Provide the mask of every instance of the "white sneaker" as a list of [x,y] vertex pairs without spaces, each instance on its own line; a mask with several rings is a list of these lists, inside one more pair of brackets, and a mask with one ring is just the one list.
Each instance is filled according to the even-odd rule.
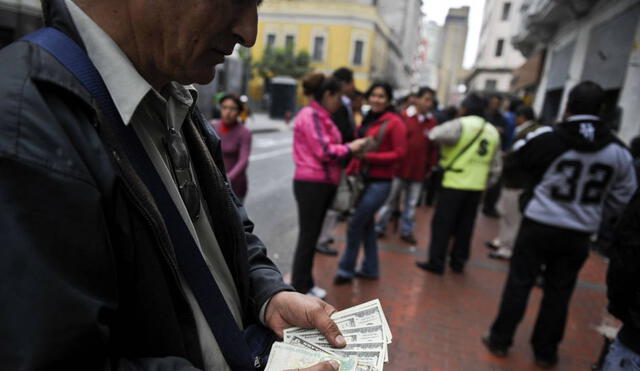
[[313,286],[306,294],[307,295],[321,299],[322,299],[326,298],[327,294],[326,290],[323,289],[317,286]]

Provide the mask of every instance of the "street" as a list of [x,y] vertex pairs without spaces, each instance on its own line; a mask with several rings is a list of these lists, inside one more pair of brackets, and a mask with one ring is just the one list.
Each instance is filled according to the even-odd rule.
[[292,181],[294,168],[291,154],[292,142],[292,130],[271,132],[258,132],[254,134],[252,150],[248,172],[249,182],[249,190],[245,204],[250,217],[256,225],[255,233],[261,238],[268,248],[269,255],[276,263],[284,274],[290,272],[297,233],[297,215],[295,202],[292,189]]

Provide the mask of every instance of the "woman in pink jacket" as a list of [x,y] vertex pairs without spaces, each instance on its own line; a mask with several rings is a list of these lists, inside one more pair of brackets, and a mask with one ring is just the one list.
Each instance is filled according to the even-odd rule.
[[326,291],[314,285],[312,274],[313,257],[325,214],[333,199],[340,179],[341,168],[339,162],[354,152],[358,152],[367,144],[367,139],[360,139],[350,143],[342,144],[341,134],[331,119],[331,114],[341,106],[341,86],[338,80],[320,73],[313,73],[304,78],[303,85],[305,95],[311,98],[310,104],[301,110],[295,119],[294,128],[293,157],[295,164],[295,171],[293,188],[298,210],[299,232],[292,272],[292,286],[299,292],[322,298],[326,296]]

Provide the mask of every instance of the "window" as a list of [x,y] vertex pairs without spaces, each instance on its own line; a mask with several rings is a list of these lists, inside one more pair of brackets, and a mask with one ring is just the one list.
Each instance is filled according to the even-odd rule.
[[495,56],[497,57],[501,57],[503,54],[504,43],[504,39],[498,39],[495,52]]
[[356,40],[354,44],[354,51],[353,53],[352,64],[358,66],[363,64],[363,63],[364,41],[360,40]]
[[288,50],[294,50],[295,48],[295,36],[293,35],[286,35],[285,42],[285,49]]
[[276,35],[274,34],[268,34],[267,37],[266,43],[266,47],[267,49],[271,49],[275,46],[276,40]]
[[485,90],[490,91],[496,91],[497,87],[497,80],[493,79],[487,79],[485,83]]
[[512,5],[511,2],[505,2],[503,5],[502,14],[502,18],[500,18],[504,21],[508,20],[510,14],[511,6]]
[[323,61],[324,59],[324,54],[325,40],[324,36],[316,36],[314,37],[313,46],[313,52],[312,59],[315,61]]

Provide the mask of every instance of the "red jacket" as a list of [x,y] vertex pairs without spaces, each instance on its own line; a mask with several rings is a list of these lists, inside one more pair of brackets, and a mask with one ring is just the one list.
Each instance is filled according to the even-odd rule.
[[434,117],[430,115],[424,116],[416,113],[412,116],[407,115],[406,111],[401,114],[407,129],[406,156],[399,164],[396,170],[396,177],[413,181],[422,181],[431,170],[438,160],[438,151],[437,144],[428,139],[428,135],[430,130],[436,125],[436,121]]
[[368,178],[383,179],[391,179],[394,177],[396,168],[400,160],[405,156],[406,150],[406,130],[405,125],[399,115],[390,111],[382,115],[380,118],[370,125],[365,134],[366,137],[376,138],[383,122],[388,121],[388,123],[379,147],[374,151],[366,153],[363,159],[353,159],[347,170],[348,173],[354,173],[368,169],[365,174]]

